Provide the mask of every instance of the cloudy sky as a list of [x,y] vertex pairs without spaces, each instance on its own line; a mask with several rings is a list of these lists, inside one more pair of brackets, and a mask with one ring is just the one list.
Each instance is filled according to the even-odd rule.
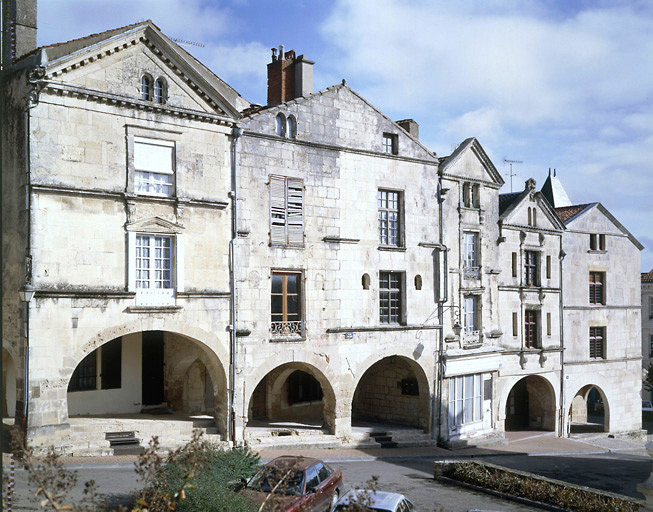
[[185,47],[251,102],[266,103],[266,65],[270,58],[270,48],[282,44],[315,61],[315,89],[321,89],[343,80],[394,119],[413,118],[420,124],[420,139],[441,156],[449,154],[455,146],[470,135],[478,138],[507,182],[502,191],[510,192],[509,168],[504,159],[524,161],[514,165],[514,190],[520,190],[530,175],[542,184],[550,167],[556,168],[573,203],[600,201],[647,247],[642,254],[642,270],[653,269],[653,190],[653,3],[648,0],[458,0],[454,1],[418,0],[261,1],[247,0],[39,0],[39,45],[57,42],[150,18],[169,36],[205,45]]

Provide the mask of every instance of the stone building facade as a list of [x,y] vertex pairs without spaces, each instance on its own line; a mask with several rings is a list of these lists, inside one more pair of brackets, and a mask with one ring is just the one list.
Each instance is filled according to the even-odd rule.
[[[392,121],[344,83],[313,93],[311,61],[279,47],[268,67],[268,106],[251,105],[149,21],[49,47],[29,48],[5,67],[2,110],[3,356],[4,412],[24,428],[34,443],[54,444],[72,453],[100,451],[103,440],[80,436],[79,424],[95,418],[100,431],[138,429],[143,436],[156,433],[174,445],[165,425],[184,418],[207,418],[220,439],[253,444],[287,434],[311,435],[324,442],[365,442],[371,430],[456,445],[494,440],[510,429],[551,430],[563,435],[582,408],[576,387],[600,387],[604,407],[616,408],[604,428],[616,433],[640,429],[625,393],[637,394],[636,383],[624,378],[638,360],[639,333],[633,327],[610,339],[604,360],[585,364],[586,337],[568,338],[565,288],[588,288],[569,272],[621,272],[639,271],[638,243],[600,207],[595,213],[614,249],[566,267],[574,243],[570,227],[530,179],[522,193],[501,195],[502,178],[477,140],[468,138],[448,157],[440,158],[420,142],[415,121]],[[609,302],[591,311],[589,326],[604,319],[631,325],[636,294],[629,276],[618,287],[607,285]],[[569,308],[569,321],[575,330],[578,320]]]
[[[653,361],[653,270],[641,274],[641,299],[642,309],[641,316],[642,322],[641,326],[642,338],[642,360],[643,370],[647,373],[650,366]],[[642,398],[646,399],[653,400],[653,391],[644,391]]]

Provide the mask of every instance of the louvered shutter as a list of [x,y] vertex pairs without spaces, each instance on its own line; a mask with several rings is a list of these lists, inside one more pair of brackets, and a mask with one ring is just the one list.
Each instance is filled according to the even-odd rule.
[[286,193],[285,178],[277,176],[270,176],[270,238],[272,243],[286,243],[286,223],[287,219],[286,204]]
[[303,213],[304,207],[304,197],[303,180],[297,179],[287,178],[287,230],[288,238],[287,243],[295,245],[299,245],[303,244],[304,226],[304,217]]

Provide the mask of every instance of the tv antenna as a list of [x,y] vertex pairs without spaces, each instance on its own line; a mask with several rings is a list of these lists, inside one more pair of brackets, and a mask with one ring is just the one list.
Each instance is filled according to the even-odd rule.
[[200,43],[192,41],[190,41],[178,38],[170,38],[175,42],[179,44],[195,46],[203,48],[205,47],[205,44]]
[[514,173],[513,172],[513,163],[518,163],[520,164],[524,162],[522,161],[514,160],[510,160],[505,158],[503,160],[504,163],[508,163],[510,166],[509,176],[510,178],[510,188],[511,194],[513,191],[513,182],[512,178],[518,174]]

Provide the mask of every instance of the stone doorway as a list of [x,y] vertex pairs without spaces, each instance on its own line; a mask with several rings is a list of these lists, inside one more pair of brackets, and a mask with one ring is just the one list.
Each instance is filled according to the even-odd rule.
[[592,385],[586,385],[575,394],[570,407],[568,420],[569,430],[569,434],[576,434],[596,432],[609,432],[609,409],[607,401],[602,390],[596,386]]
[[505,431],[535,430],[540,431],[555,431],[556,417],[555,393],[550,383],[543,377],[533,375],[520,379],[512,388],[506,403]]

